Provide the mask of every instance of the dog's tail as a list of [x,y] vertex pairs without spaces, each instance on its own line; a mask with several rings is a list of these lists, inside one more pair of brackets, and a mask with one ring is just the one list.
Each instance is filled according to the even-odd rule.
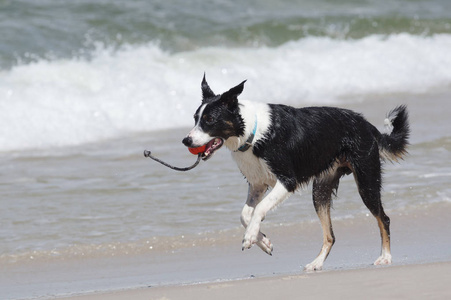
[[395,108],[388,113],[387,117],[384,122],[387,130],[390,133],[384,133],[379,135],[378,142],[380,149],[380,154],[382,158],[387,159],[391,161],[396,161],[403,158],[403,157],[407,152],[408,141],[410,134],[410,127],[409,125],[407,107],[404,105],[400,105]]

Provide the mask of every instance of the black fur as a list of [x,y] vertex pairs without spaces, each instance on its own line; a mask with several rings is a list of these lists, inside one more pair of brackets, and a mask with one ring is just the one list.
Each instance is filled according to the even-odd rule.
[[215,95],[209,87],[204,75],[201,87],[203,96],[202,104],[206,104],[216,102],[216,105],[207,105],[201,117],[199,116],[200,110],[202,106],[198,108],[194,116],[195,122],[197,123],[200,117],[200,128],[213,137],[219,137],[225,140],[232,136],[240,136],[244,134],[245,123],[239,113],[238,95],[243,91],[245,81],[234,87],[228,91],[220,95]]
[[406,147],[408,144],[408,139],[410,135],[410,130],[408,122],[408,116],[407,109],[405,105],[401,105],[390,111],[387,117],[392,122],[393,129],[390,135],[383,134],[379,136],[378,142],[381,148],[391,154],[396,158],[402,158],[403,155],[406,154]]
[[408,135],[407,114],[404,107],[398,108],[398,115],[393,122],[394,129],[391,135],[382,134],[361,115],[349,110],[330,107],[311,107],[298,109],[288,106],[271,104],[271,125],[264,139],[257,142],[253,149],[254,154],[267,162],[272,171],[284,184],[289,191],[295,191],[300,185],[308,183],[310,179],[317,176],[326,171],[337,161],[347,161],[353,170],[365,170],[370,168],[369,164],[376,164],[373,168],[378,168],[379,163],[368,159],[368,155],[374,155],[379,159],[379,146],[390,151],[395,147],[397,152],[404,153]]
[[209,102],[209,99],[216,97],[215,93],[212,91],[207,82],[205,76],[205,72],[204,75],[201,85],[201,87],[203,99],[202,104]]

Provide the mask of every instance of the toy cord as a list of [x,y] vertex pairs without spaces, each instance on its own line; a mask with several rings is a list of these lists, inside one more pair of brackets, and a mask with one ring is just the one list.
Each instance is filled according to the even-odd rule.
[[169,164],[151,155],[151,151],[147,150],[144,150],[144,156],[147,157],[148,157],[162,164],[167,167],[177,171],[187,171],[192,169],[196,167],[199,163],[201,159],[201,155],[203,154],[199,154],[196,162],[191,166],[183,168],[176,167]]

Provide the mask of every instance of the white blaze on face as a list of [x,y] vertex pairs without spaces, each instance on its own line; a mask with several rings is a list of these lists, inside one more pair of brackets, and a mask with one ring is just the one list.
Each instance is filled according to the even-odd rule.
[[189,132],[188,137],[190,137],[191,138],[193,142],[193,146],[201,146],[206,144],[214,138],[208,134],[204,132],[200,126],[200,122],[202,117],[203,112],[205,108],[208,104],[205,104],[200,108],[199,113],[199,117],[193,129]]

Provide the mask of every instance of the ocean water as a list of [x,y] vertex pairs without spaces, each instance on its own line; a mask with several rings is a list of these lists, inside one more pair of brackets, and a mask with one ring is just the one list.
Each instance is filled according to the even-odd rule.
[[[182,166],[191,164],[195,159],[180,142],[193,123],[192,115],[201,100],[200,82],[205,71],[213,91],[220,93],[247,78],[243,98],[258,101],[289,104],[294,106],[329,105],[348,107],[363,112],[381,131],[386,113],[399,103],[407,104],[411,113],[412,135],[409,154],[401,164],[387,164],[385,168],[384,202],[388,214],[398,214],[429,205],[449,206],[451,202],[451,124],[449,117],[451,110],[451,2],[446,0],[422,1],[298,1],[222,1],[82,1],[0,1],[0,207],[0,263],[27,263],[34,260],[144,252],[159,249],[169,251],[195,243],[217,242],[229,232],[241,234],[239,216],[247,191],[245,182],[225,149],[189,173],[176,173],[143,157],[143,150],[148,149],[164,160]],[[316,222],[308,188],[287,201],[265,221],[265,226],[280,226]],[[349,220],[369,214],[358,197],[350,176],[342,181],[333,214],[334,219]]]

